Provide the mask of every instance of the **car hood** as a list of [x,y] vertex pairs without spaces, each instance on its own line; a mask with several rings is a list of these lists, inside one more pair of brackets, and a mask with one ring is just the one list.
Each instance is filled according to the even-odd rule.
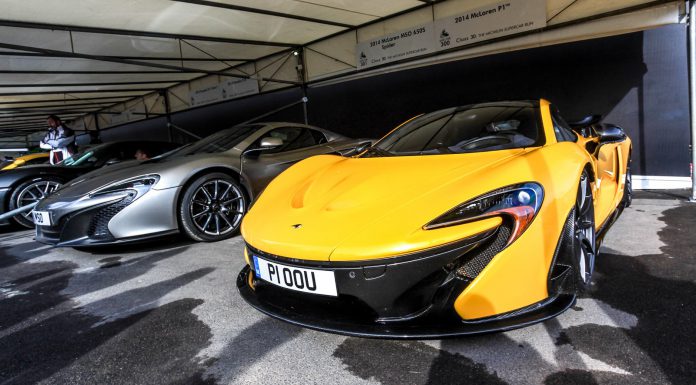
[[148,161],[128,161],[108,166],[83,175],[69,183],[50,196],[55,200],[65,200],[83,196],[103,186],[138,176],[154,174],[159,175],[160,179],[153,189],[163,189],[177,187],[192,173],[202,168],[221,163],[230,164],[230,157],[220,154],[199,154],[195,155],[162,160]]
[[536,149],[516,149],[465,154],[364,158],[345,158],[334,156],[316,156],[299,163],[278,176],[264,191],[245,218],[242,227],[242,235],[251,246],[272,254],[299,259],[322,261],[352,261],[393,257],[453,242],[500,225],[500,219],[494,218],[468,224],[432,230],[423,230],[424,225],[458,205],[479,195],[506,185],[523,182],[529,179],[529,165],[519,159]]

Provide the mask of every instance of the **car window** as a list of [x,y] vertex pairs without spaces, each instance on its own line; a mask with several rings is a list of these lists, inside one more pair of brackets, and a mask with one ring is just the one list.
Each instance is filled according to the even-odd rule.
[[121,161],[130,160],[134,159],[137,145],[134,143],[123,143],[114,147],[114,151],[109,155],[101,157],[100,161],[104,160],[109,161]]
[[555,135],[558,142],[563,142],[568,141],[573,142],[577,141],[577,136],[575,135],[570,127],[560,114],[559,110],[554,106],[550,106],[551,116],[554,128]]
[[320,131],[312,129],[308,129],[314,138],[316,144],[320,144],[327,143],[328,141],[324,133]]
[[433,121],[422,126],[409,135],[404,135],[396,140],[390,150],[391,152],[400,153],[423,151],[433,140],[452,116],[449,115]]
[[531,103],[502,103],[465,106],[457,109],[439,111],[416,118],[394,131],[375,145],[372,151],[367,151],[366,156],[409,155],[429,155],[489,151],[536,146],[543,145],[544,137],[540,129],[541,125],[538,107]]
[[165,156],[159,158],[160,160],[180,157],[197,154],[210,153],[221,153],[230,150],[247,138],[254,132],[264,126],[259,124],[236,126],[220,131],[201,139],[189,145],[182,147],[175,151],[169,153]]

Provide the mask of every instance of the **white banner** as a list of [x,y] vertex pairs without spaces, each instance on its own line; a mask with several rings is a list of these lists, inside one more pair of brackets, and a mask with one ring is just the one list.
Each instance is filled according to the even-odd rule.
[[356,49],[357,61],[357,68],[362,69],[421,55],[434,52],[435,48],[433,34],[433,24],[430,23],[420,26],[397,32],[378,38],[372,40],[359,43]]
[[358,69],[364,69],[383,64],[487,40],[499,37],[537,29],[546,26],[546,0],[506,0],[494,4],[466,11],[419,26],[390,34],[368,41],[358,43],[356,47],[356,61]]
[[259,93],[259,88],[258,81],[254,79],[244,79],[232,78],[222,83],[222,99],[231,99],[235,98]]
[[259,93],[258,81],[254,79],[236,78],[231,78],[219,84],[196,90],[190,92],[189,97],[191,106],[196,106],[213,103],[221,101]]
[[499,37],[541,28],[546,25],[546,0],[508,0],[460,13],[435,21],[435,29],[438,35],[438,42],[437,46],[439,50],[471,44]]
[[190,106],[195,106],[212,103],[223,100],[222,87],[218,84],[213,86],[191,91],[189,95],[190,101]]

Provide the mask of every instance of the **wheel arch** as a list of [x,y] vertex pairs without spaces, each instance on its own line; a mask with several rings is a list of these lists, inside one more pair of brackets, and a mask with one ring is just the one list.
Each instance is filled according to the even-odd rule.
[[596,183],[596,174],[594,168],[594,167],[590,162],[586,163],[581,172],[586,170],[591,181]]
[[5,196],[5,201],[1,203],[4,210],[9,210],[10,203],[15,191],[17,187],[24,183],[28,181],[33,181],[48,178],[53,178],[59,180],[63,184],[70,180],[68,178],[64,178],[59,175],[50,173],[50,174],[31,175],[27,175],[19,178],[11,183]]
[[245,181],[238,170],[230,167],[220,166],[212,166],[214,167],[205,168],[198,170],[187,177],[185,181],[178,189],[176,196],[176,205],[174,206],[175,212],[175,216],[179,229],[181,226],[181,219],[179,215],[182,202],[182,197],[187,188],[197,179],[203,175],[215,173],[222,173],[231,176],[242,187],[242,191],[251,202],[252,196],[251,189]]

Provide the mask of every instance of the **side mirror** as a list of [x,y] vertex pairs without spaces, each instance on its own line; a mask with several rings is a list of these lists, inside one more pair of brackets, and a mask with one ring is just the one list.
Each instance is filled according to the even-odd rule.
[[597,124],[602,120],[602,115],[589,115],[579,120],[571,122],[567,122],[573,131],[586,138],[591,137],[593,134],[592,127]]
[[254,157],[259,156],[262,151],[268,150],[282,146],[284,143],[282,139],[274,137],[266,137],[261,139],[261,141],[258,147],[249,148],[242,153],[242,156],[247,156]]
[[372,141],[366,141],[368,142],[363,142],[359,143],[356,147],[346,149],[339,151],[338,150],[338,154],[344,157],[348,157],[357,155],[363,152],[372,145]]
[[576,129],[582,128],[596,124],[600,122],[602,118],[602,115],[589,115],[579,120],[568,122],[568,124],[571,128],[575,130]]
[[355,148],[355,153],[358,154],[363,152],[369,148],[371,145],[372,147],[372,142],[370,141],[362,143],[360,145]]
[[275,137],[266,137],[261,140],[260,144],[260,148],[263,149],[270,149],[282,146],[283,144],[283,140],[279,138]]
[[599,142],[602,143],[615,142],[624,140],[627,137],[624,131],[621,127],[611,124],[602,124],[594,128],[599,138]]

